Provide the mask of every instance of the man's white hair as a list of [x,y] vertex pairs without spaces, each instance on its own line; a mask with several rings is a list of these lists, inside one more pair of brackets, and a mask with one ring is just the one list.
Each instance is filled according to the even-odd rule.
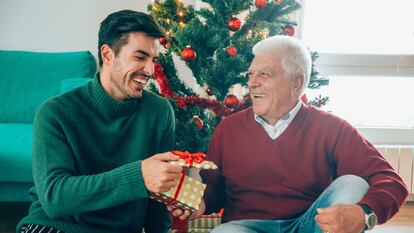
[[301,94],[303,94],[309,82],[311,72],[311,68],[312,62],[310,52],[304,44],[303,42],[295,38],[288,36],[277,35],[265,39],[257,43],[252,49],[253,54],[256,56],[262,54],[272,54],[281,56],[281,64],[288,78],[294,78],[300,75],[303,75],[304,79],[303,85],[301,89]]

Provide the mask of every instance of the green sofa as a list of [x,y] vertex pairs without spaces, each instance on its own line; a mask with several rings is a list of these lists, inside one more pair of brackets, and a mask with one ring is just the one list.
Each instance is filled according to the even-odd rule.
[[96,61],[90,52],[65,52],[53,53],[18,51],[10,51],[0,50],[0,202],[10,202],[29,201],[28,190],[33,185],[32,170],[32,123],[36,110],[42,102],[51,97],[59,94],[67,90],[85,83],[90,80],[96,72]]

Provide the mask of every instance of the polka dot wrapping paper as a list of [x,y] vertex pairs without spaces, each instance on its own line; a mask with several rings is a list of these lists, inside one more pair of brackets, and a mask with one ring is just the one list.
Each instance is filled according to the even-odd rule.
[[203,196],[206,185],[190,177],[185,176],[180,189],[177,197],[175,201],[173,198],[177,191],[178,185],[166,192],[160,193],[151,193],[151,197],[166,204],[169,204],[182,209],[197,210],[201,201],[202,196]]
[[[180,181],[177,185],[166,192],[160,193],[150,193],[150,197],[168,205],[171,205],[177,208],[192,210],[198,210],[201,200],[203,196],[206,185],[197,180],[187,176],[183,173]],[[171,164],[174,164],[192,169],[217,169],[217,166],[213,162],[209,161],[202,161],[197,163],[193,162],[189,162],[183,159],[180,159],[176,161],[170,161]]]

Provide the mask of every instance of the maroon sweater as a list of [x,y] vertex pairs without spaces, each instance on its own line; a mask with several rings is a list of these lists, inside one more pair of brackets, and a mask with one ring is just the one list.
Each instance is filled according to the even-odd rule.
[[217,164],[219,168],[215,170],[205,170],[200,173],[207,186],[204,198],[207,208],[207,212],[216,211],[224,206],[223,222],[244,219],[287,219],[296,217],[305,212],[310,206],[335,178],[347,174],[353,174],[364,178],[370,185],[368,192],[360,202],[370,206],[377,215],[379,223],[383,223],[394,215],[407,197],[408,193],[407,188],[401,178],[375,148],[365,139],[347,122],[331,114],[322,111],[310,106],[303,105],[299,112],[285,131],[277,139],[272,140],[259,123],[254,120],[254,114],[251,108],[232,115],[224,119],[216,128],[209,147],[208,158]]

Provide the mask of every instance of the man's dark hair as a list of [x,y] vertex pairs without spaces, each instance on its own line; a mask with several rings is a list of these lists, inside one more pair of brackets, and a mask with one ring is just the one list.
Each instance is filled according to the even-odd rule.
[[128,37],[129,33],[134,32],[142,32],[151,37],[158,38],[165,37],[165,34],[152,17],[145,13],[129,10],[124,10],[115,12],[106,17],[101,23],[98,38],[99,38],[98,47],[98,52],[99,64],[101,67],[103,63],[100,48],[105,44],[109,45],[114,51],[116,56],[118,55],[123,45],[128,44]]

